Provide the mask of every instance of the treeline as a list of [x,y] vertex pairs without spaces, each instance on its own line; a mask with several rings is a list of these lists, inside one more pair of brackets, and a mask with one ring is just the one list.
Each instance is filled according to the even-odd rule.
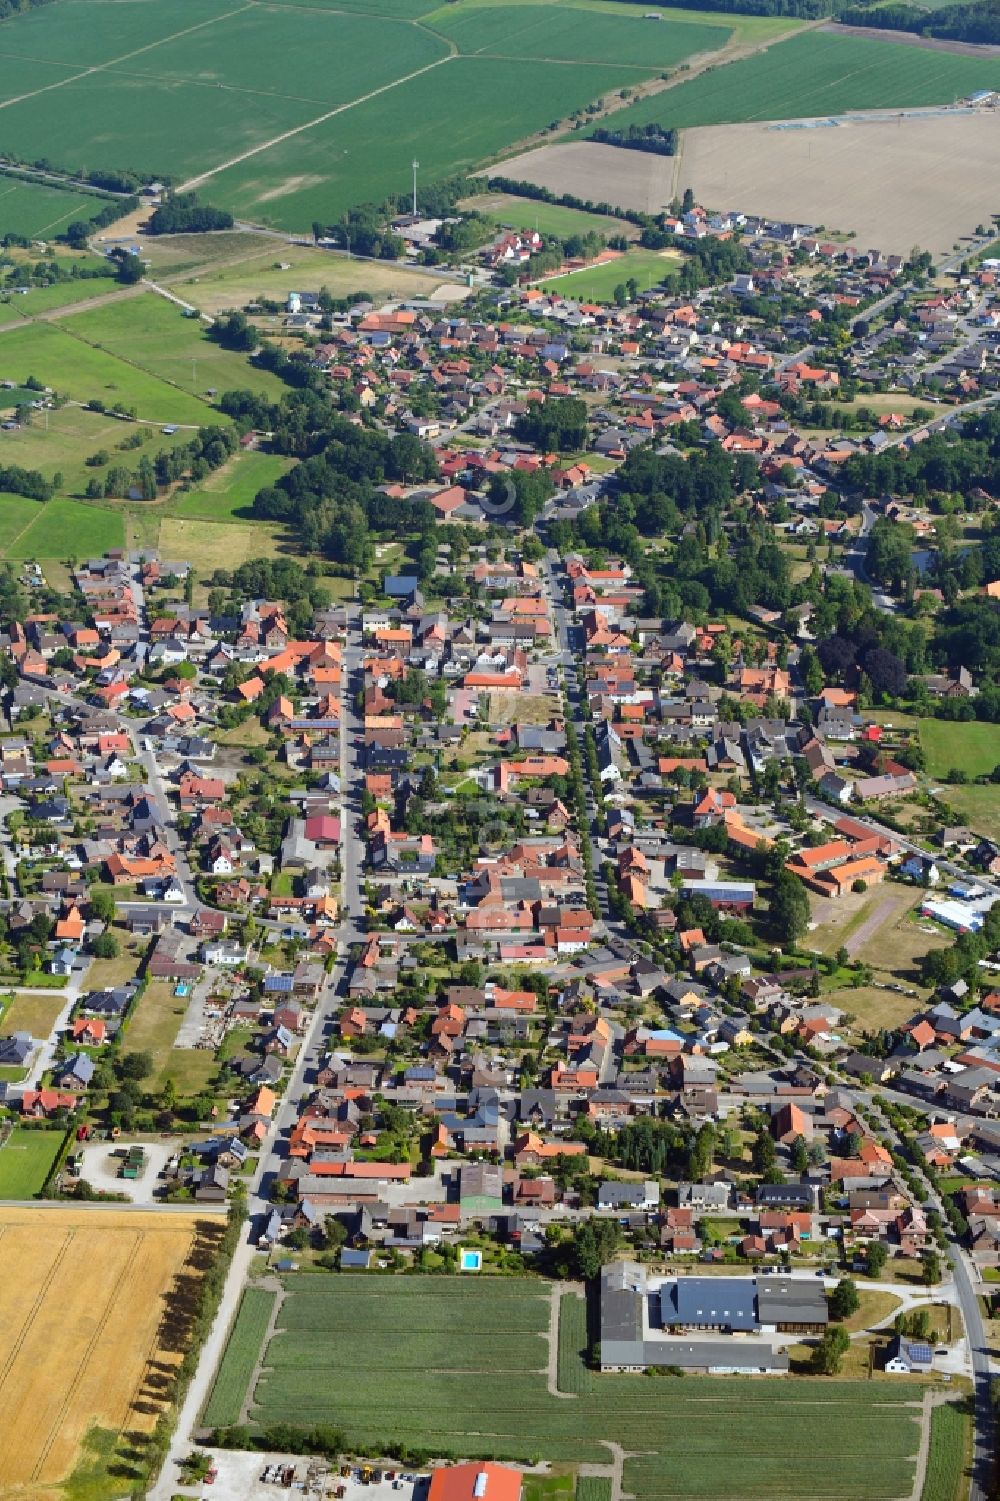
[[197,233],[231,229],[234,221],[231,213],[200,202],[194,193],[171,195],[155,209],[148,222],[148,232],[154,235],[173,233]]
[[15,494],[41,501],[47,501],[54,493],[53,483],[48,480],[38,471],[25,469],[16,465],[0,467],[0,492]]
[[974,0],[974,3],[946,6],[932,12],[905,4],[893,4],[880,8],[853,7],[843,12],[839,18],[845,24],[908,32],[935,38],[961,41],[973,44],[988,45],[1000,43],[1000,0]]
[[201,429],[190,442],[171,449],[162,450],[153,456],[143,455],[136,470],[120,464],[113,465],[103,478],[95,476],[89,480],[85,493],[88,499],[111,498],[126,498],[133,494],[143,500],[154,500],[160,491],[188,476],[192,482],[198,483],[225,463],[238,448],[238,435],[230,428],[209,427]]
[[510,178],[500,175],[490,175],[487,184],[488,191],[506,193],[528,199],[621,219],[641,227],[656,227],[656,219],[651,215],[638,211],[627,210],[603,200],[597,201],[582,198],[570,193],[557,194],[542,186],[525,180]]
[[633,150],[665,156],[676,155],[677,135],[675,130],[650,121],[644,127],[631,123],[626,131],[600,127],[591,132],[590,139],[596,142]]
[[[810,20],[823,18],[836,13],[839,0],[699,0],[698,9],[703,10],[761,16],[791,17]],[[687,0],[663,0],[664,5],[684,8]],[[632,0],[632,3],[648,4],[648,0]]]

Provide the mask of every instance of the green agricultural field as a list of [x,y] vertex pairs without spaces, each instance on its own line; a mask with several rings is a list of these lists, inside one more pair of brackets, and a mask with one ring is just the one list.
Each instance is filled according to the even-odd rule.
[[539,284],[541,290],[584,301],[607,302],[613,300],[614,288],[634,277],[641,291],[649,290],[674,269],[679,258],[676,252],[638,251],[628,252],[618,258],[590,268],[547,279]]
[[[560,1332],[559,1384],[569,1399],[549,1395],[543,1370],[550,1304],[546,1283],[502,1279],[322,1277],[299,1274],[284,1279],[286,1295],[254,1395],[251,1416],[256,1423],[330,1424],[344,1429],[350,1447],[371,1454],[392,1441],[442,1454],[561,1463],[608,1463],[607,1441],[617,1441],[634,1457],[625,1462],[624,1489],[646,1501],[707,1500],[733,1494],[745,1501],[885,1501],[909,1493],[920,1432],[910,1389],[879,1383],[820,1380],[602,1377],[585,1369],[586,1324],[582,1301],[562,1299],[568,1327]],[[808,1430],[807,1459],[790,1465],[787,1455]]]
[[636,70],[612,64],[595,64],[585,67],[507,60],[485,56],[453,58],[371,100],[360,104],[212,177],[211,200],[255,221],[285,227],[332,221],[358,200],[360,183],[366,199],[375,201],[407,191],[411,159],[417,157],[424,181],[467,170],[610,91],[636,81]]
[[995,725],[976,722],[956,722],[925,718],[919,721],[919,736],[928,775],[934,778],[944,778],[951,769],[959,769],[971,777],[990,772],[1000,763],[1000,733]]
[[179,496],[170,507],[170,514],[175,517],[220,521],[251,520],[251,505],[259,490],[272,486],[291,466],[293,460],[279,455],[247,452],[238,454],[221,469],[208,476],[195,491]]
[[463,7],[437,11],[425,22],[455,42],[464,55],[486,55],[533,60],[557,59],[582,63],[614,63],[638,68],[645,72],[670,68],[699,52],[713,51],[723,46],[729,35],[716,26],[700,26],[666,20],[653,23],[638,9],[611,14],[544,5],[502,5]]
[[62,1142],[62,1132],[38,1130],[15,1126],[8,1140],[0,1149],[0,1200],[30,1199],[39,1193],[44,1185]]
[[[221,348],[208,337],[206,326],[200,319],[187,316],[176,305],[151,291],[127,300],[114,302],[80,313],[70,313],[60,326],[80,340],[107,352],[163,381],[208,401],[210,391],[221,393],[235,388],[250,389],[277,400],[286,390],[282,382],[270,372],[256,369],[243,354]],[[212,414],[203,407],[202,420],[212,421]]]
[[963,1492],[963,1479],[968,1458],[969,1436],[969,1417],[956,1404],[948,1403],[934,1408],[931,1421],[931,1431],[927,1470],[920,1501],[956,1501]]
[[615,124],[623,128],[652,121],[676,127],[828,115],[848,111],[949,103],[977,89],[1000,87],[1000,58],[980,58],[811,30],[748,58],[714,68],[662,94],[644,99],[615,115]]
[[124,547],[124,528],[122,515],[103,507],[57,497],[42,505],[37,505],[37,517],[7,545],[5,555],[12,559],[61,559],[71,555],[78,558],[99,555],[109,549]]
[[213,1426],[230,1426],[239,1422],[243,1401],[266,1334],[276,1298],[275,1292],[257,1288],[245,1288],[236,1319],[228,1339],[223,1357],[202,1417],[203,1424]]
[[576,1495],[576,1501],[611,1501],[612,1495],[611,1480],[603,1477],[589,1476],[582,1476],[577,1480]]
[[639,10],[584,1],[566,8],[549,3],[429,6],[425,0],[348,0],[347,5],[274,3],[229,7],[217,0],[191,11],[179,0],[130,7],[121,25],[114,0],[62,0],[5,22],[0,81],[5,150],[32,161],[44,156],[63,169],[136,166],[141,172],[182,181],[205,176],[205,196],[284,227],[304,228],[316,218],[329,223],[353,204],[405,191],[414,152],[426,181],[480,163],[607,93],[678,65],[695,54],[718,50],[759,21],[672,11],[654,25]]
[[11,177],[0,176],[0,235],[17,234],[32,238],[43,238],[60,234],[74,219],[91,218],[103,205],[104,200],[92,194],[18,181]]
[[484,193],[462,200],[458,207],[468,210],[475,210],[491,218],[499,225],[515,229],[536,229],[541,234],[565,238],[575,234],[597,233],[607,237],[623,235],[630,239],[638,238],[638,228],[625,220],[502,193]]
[[109,406],[117,402],[136,408],[138,417],[164,423],[182,423],[198,426],[212,419],[212,409],[207,403],[169,385],[138,367],[97,349],[65,329],[50,323],[34,323],[0,330],[0,378],[22,383],[32,376],[69,398],[84,402],[97,397]]

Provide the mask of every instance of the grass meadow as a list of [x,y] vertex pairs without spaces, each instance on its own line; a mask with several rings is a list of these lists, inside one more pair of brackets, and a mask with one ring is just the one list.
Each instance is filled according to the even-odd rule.
[[[137,365],[91,345],[65,327],[49,323],[33,323],[5,330],[0,337],[0,379],[10,379],[22,384],[32,376],[70,399],[85,402],[97,397],[109,406],[117,402],[136,408],[137,417],[163,423],[182,423],[197,426],[211,420],[211,407],[185,390],[178,390]],[[39,415],[35,420],[40,424],[45,420]]]
[[995,725],[983,722],[957,722],[925,718],[919,721],[919,736],[928,775],[934,778],[944,777],[953,769],[961,770],[971,777],[990,772],[1000,761],[1000,735]]
[[[550,1291],[544,1282],[442,1278],[322,1277],[294,1275],[284,1279],[286,1293],[250,1413],[254,1421],[336,1424],[358,1452],[376,1452],[393,1440],[439,1453],[555,1463],[608,1462],[604,1440],[620,1442],[633,1456],[626,1463],[623,1489],[648,1501],[703,1500],[737,1494],[746,1501],[776,1498],[881,1501],[909,1493],[919,1434],[911,1392],[892,1385],[820,1380],[601,1377],[583,1366],[587,1335],[585,1304],[571,1293],[561,1298],[558,1385],[570,1400],[549,1395],[544,1370]],[[809,1439],[800,1464],[788,1461],[806,1431]]]
[[666,126],[682,127],[819,116],[855,110],[886,109],[950,103],[977,89],[1000,87],[1000,58],[974,57],[810,30],[753,56],[709,70],[669,91],[639,101],[616,115],[615,124],[621,127],[655,121]]

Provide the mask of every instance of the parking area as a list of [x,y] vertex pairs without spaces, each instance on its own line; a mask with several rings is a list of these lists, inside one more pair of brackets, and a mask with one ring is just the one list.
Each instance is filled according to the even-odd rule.
[[140,1143],[145,1154],[145,1165],[138,1177],[133,1179],[121,1177],[121,1171],[128,1148],[135,1144],[126,1140],[92,1142],[76,1146],[73,1153],[80,1157],[80,1175],[98,1191],[124,1193],[134,1204],[147,1205],[155,1203],[154,1191],[163,1184],[160,1175],[168,1159],[178,1151],[177,1138],[168,1138],[161,1141],[148,1141]]
[[426,1493],[428,1478],[407,1472],[405,1479],[399,1471],[383,1472],[372,1466],[366,1473],[372,1476],[381,1475],[381,1480],[362,1481],[362,1470],[356,1467],[345,1477],[338,1468],[305,1457],[217,1450],[211,1450],[215,1479],[192,1487],[175,1485],[176,1495],[214,1501],[277,1501],[286,1495],[308,1498],[339,1498],[343,1501],[421,1501]]

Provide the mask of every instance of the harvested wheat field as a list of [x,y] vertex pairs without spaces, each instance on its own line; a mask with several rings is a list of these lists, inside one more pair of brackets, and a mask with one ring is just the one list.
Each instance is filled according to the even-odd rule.
[[61,1484],[76,1468],[88,1431],[95,1427],[115,1435],[129,1434],[133,1445],[152,1429],[166,1404],[171,1370],[182,1357],[188,1295],[225,1225],[193,1214],[123,1212],[117,1209],[39,1209],[0,1208],[0,1327],[5,1333],[0,1355],[0,1408],[3,1437],[0,1447],[0,1497],[29,1501],[57,1501]]
[[701,203],[853,233],[862,248],[876,247],[885,252],[907,255],[915,244],[937,256],[997,211],[996,166],[1000,140],[1000,113],[935,114],[922,115],[840,116],[837,123],[775,128],[761,123],[698,127],[684,131],[679,175]]
[[557,194],[571,194],[587,201],[612,204],[616,207],[654,213],[661,211],[668,205],[674,193],[675,159],[587,141],[574,141],[544,146],[504,161],[490,171],[545,187]]

